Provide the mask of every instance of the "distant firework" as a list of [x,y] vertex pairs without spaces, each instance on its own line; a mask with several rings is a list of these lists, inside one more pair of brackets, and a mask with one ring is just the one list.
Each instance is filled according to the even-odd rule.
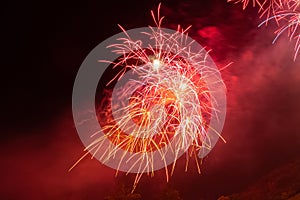
[[[178,158],[182,155],[186,154],[186,171],[190,158],[194,158],[200,174],[199,160],[206,156],[218,140],[225,120],[226,104],[225,87],[219,71],[206,51],[195,41],[186,35],[189,28],[183,30],[179,25],[177,31],[161,28],[162,18],[159,14],[160,7],[159,5],[157,16],[151,11],[156,27],[141,28],[126,31],[120,26],[123,32],[110,38],[102,43],[91,52],[82,65],[75,81],[73,95],[73,115],[78,133],[86,147],[87,152],[71,169],[83,158],[90,153],[102,163],[119,171],[130,173],[136,173],[134,188],[143,174],[154,175],[154,171],[163,168],[166,172],[167,180],[174,170]],[[95,93],[100,78],[104,80],[101,84],[102,94],[97,100],[95,107]],[[111,72],[107,76],[101,77],[109,65]],[[95,56],[99,62],[95,64]],[[112,73],[112,77],[106,78]]]
[[[265,17],[266,19],[258,26],[266,25],[271,21],[275,21],[279,27],[275,32],[276,36],[273,42],[274,44],[277,38],[286,31],[290,39],[295,41],[295,45],[294,50],[295,51],[294,60],[295,60],[298,54],[300,47],[300,28],[299,30],[300,22],[300,0],[253,0],[252,5],[254,6],[258,5],[259,9],[260,17]],[[243,10],[250,4],[249,0],[228,0],[228,2],[243,3]]]

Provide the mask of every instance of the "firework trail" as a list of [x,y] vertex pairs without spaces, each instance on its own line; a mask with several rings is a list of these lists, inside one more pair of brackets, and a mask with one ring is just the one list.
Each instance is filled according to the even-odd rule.
[[[295,50],[294,61],[299,53],[300,45],[300,28],[299,30],[300,22],[300,0],[253,0],[253,6],[259,5],[259,9],[260,17],[267,17],[259,26],[266,25],[271,21],[275,21],[279,28],[275,32],[276,36],[273,41],[273,45],[278,38],[285,32],[287,32],[289,39],[295,41],[294,52]],[[228,2],[243,3],[243,10],[249,5],[249,0],[228,0]]]
[[[179,25],[177,31],[161,28],[162,18],[159,13],[160,5],[158,7],[157,16],[151,11],[156,27],[150,27],[145,31],[141,32],[146,39],[142,40],[137,40],[120,26],[126,37],[117,38],[118,43],[107,45],[111,52],[117,55],[118,59],[113,61],[100,59],[99,63],[108,63],[113,69],[117,69],[116,75],[105,83],[105,87],[112,86],[113,90],[108,90],[101,96],[97,110],[97,119],[102,129],[94,132],[90,137],[85,149],[87,152],[71,169],[81,160],[90,153],[103,163],[119,171],[130,173],[136,173],[133,190],[144,173],[153,176],[155,170],[164,168],[166,173],[167,181],[174,170],[178,158],[182,155],[186,154],[186,171],[190,160],[194,158],[200,174],[200,161],[212,148],[216,142],[220,135],[221,128],[224,122],[226,101],[225,96],[225,87],[217,69],[206,51],[192,39],[188,37],[187,32],[190,27],[182,29]],[[167,167],[172,164],[170,169]]]

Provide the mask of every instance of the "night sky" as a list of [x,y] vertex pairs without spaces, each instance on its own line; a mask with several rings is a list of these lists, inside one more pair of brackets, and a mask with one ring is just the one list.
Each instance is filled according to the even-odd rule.
[[[76,74],[83,60],[93,48],[107,38],[121,31],[116,24],[120,24],[126,29],[136,28],[154,24],[150,14],[150,9],[156,9],[160,1],[92,1],[36,1],[3,2],[1,8],[2,59],[1,88],[1,156],[0,174],[1,180],[0,199],[100,199],[113,194],[122,185],[131,188],[134,176],[121,173],[115,178],[115,171],[95,160],[85,159],[72,171],[68,172],[69,167],[82,155],[83,146],[76,132],[72,117],[71,103],[72,89]],[[216,199],[221,196],[243,191],[270,171],[294,160],[300,160],[300,54],[294,62],[294,43],[284,34],[272,45],[276,24],[271,23],[266,27],[257,28],[262,19],[258,18],[257,9],[250,6],[243,12],[241,4],[228,3],[224,0],[191,0],[187,1],[171,0],[162,1],[161,14],[166,17],[162,27],[175,29],[179,23],[184,27],[192,25],[189,35],[208,49],[213,49],[210,54],[220,69],[233,61],[229,67],[220,71],[227,88],[227,115],[222,135],[228,143],[219,140],[212,152],[203,160],[200,176],[196,170],[196,165],[192,162],[187,173],[184,172],[185,158],[180,159],[168,185],[163,170],[157,171],[153,178],[144,175],[135,192],[142,194],[142,199],[150,200],[158,199],[160,192],[169,187],[178,191],[184,200],[201,199],[205,200]]]

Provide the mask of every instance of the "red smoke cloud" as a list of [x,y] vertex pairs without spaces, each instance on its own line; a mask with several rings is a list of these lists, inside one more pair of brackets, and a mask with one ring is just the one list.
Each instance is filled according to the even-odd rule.
[[114,171],[102,165],[96,160],[85,159],[69,173],[68,170],[82,154],[83,147],[74,127],[70,111],[60,116],[52,123],[40,130],[36,130],[33,136],[33,133],[28,134],[28,137],[22,137],[13,140],[7,141],[1,152],[1,157],[4,162],[1,166],[2,175],[1,194],[2,198],[7,199],[81,199],[89,198],[88,199],[100,198],[114,186]]

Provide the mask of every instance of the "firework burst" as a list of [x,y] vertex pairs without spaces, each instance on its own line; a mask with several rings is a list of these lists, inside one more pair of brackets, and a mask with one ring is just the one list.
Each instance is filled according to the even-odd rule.
[[225,88],[218,70],[205,50],[187,35],[188,28],[184,29],[179,26],[176,32],[161,27],[162,19],[159,14],[160,6],[158,6],[157,16],[151,11],[156,27],[150,27],[138,34],[143,35],[142,39],[137,39],[122,27],[123,37],[118,37],[116,42],[105,47],[118,57],[113,61],[100,58],[99,63],[108,63],[115,72],[113,78],[105,82],[105,87],[111,87],[100,98],[96,112],[97,120],[101,129],[91,133],[85,143],[87,152],[71,169],[83,158],[90,153],[103,163],[119,171],[130,173],[136,173],[133,190],[143,174],[154,175],[154,171],[164,167],[167,179],[172,175],[178,158],[182,155],[186,154],[186,171],[190,158],[194,158],[200,174],[200,160],[212,149],[220,135],[224,120],[226,107]]

